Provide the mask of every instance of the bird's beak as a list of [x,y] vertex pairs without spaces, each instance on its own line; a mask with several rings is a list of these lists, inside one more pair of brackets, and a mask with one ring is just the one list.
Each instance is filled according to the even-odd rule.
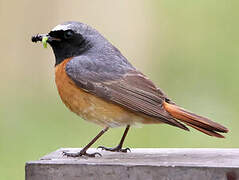
[[36,36],[32,36],[31,41],[36,43],[36,42],[40,41],[42,42],[44,47],[46,47],[46,43],[52,44],[50,43],[57,41],[61,41],[61,39],[53,37],[52,37],[48,34],[37,34]]

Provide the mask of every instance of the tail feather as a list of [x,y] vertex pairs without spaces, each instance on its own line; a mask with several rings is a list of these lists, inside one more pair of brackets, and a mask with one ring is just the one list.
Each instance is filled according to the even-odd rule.
[[228,129],[218,123],[212,121],[207,118],[197,115],[186,110],[173,104],[170,104],[166,102],[164,102],[164,107],[167,112],[175,118],[196,129],[208,135],[217,137],[221,138],[225,137],[222,135],[218,133],[227,133],[228,131]]
[[192,124],[188,123],[184,123],[198,130],[199,131],[200,131],[210,136],[212,136],[220,138],[224,138],[224,136],[216,132],[207,130],[196,126]]

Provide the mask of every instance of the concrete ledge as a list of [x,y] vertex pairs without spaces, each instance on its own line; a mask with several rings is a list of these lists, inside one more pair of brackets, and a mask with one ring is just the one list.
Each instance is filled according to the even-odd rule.
[[[239,149],[140,149],[131,149],[132,152],[126,153],[118,153],[99,151],[102,155],[102,157],[91,158],[85,157],[73,158],[69,158],[62,155],[62,151],[69,151],[73,152],[81,150],[76,148],[62,148],[43,157],[39,161],[26,162],[26,180],[105,180],[156,180],[160,179],[165,180],[235,180],[239,178]],[[96,152],[96,149],[91,149],[87,152]]]

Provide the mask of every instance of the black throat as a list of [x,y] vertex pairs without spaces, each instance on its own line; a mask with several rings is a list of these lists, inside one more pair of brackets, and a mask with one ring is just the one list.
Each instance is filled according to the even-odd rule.
[[64,42],[58,43],[60,42],[53,42],[50,44],[52,47],[53,51],[55,55],[55,61],[56,59],[55,66],[56,66],[66,59],[81,55],[91,48],[92,47],[90,43],[84,40],[79,44],[77,46],[72,43]]

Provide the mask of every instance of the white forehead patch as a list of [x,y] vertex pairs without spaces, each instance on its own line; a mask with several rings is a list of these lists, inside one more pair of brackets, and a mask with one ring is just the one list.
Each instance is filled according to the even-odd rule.
[[56,31],[63,30],[64,31],[70,29],[70,24],[65,25],[59,24],[61,25],[58,25],[52,29],[52,31]]

